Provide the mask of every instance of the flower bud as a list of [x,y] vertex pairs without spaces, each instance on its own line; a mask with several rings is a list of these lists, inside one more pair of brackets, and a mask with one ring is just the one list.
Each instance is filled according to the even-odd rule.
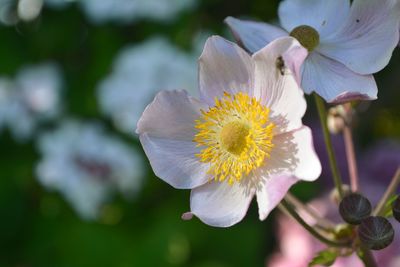
[[189,212],[186,212],[182,214],[181,219],[187,221],[192,219],[193,217],[193,213]]
[[331,107],[328,112],[327,120],[327,124],[329,131],[333,134],[337,134],[343,131],[343,130],[346,125],[350,125],[352,120],[352,115],[351,109],[349,110],[344,107],[346,106],[340,105],[336,105],[338,106]]
[[[341,198],[339,194],[338,189],[335,187],[330,193],[329,197],[333,204],[334,203],[335,205],[339,205],[341,200]],[[345,196],[352,193],[349,185],[345,184],[342,185],[342,189],[344,196]]]
[[393,202],[392,207],[393,215],[396,220],[400,222],[400,196],[398,196],[396,200]]
[[343,198],[339,206],[339,212],[341,216],[347,223],[351,224],[356,225],[360,224],[362,220],[370,216],[372,209],[372,207],[368,199],[357,193],[351,193]]
[[364,245],[373,250],[380,250],[386,247],[391,244],[394,238],[394,230],[390,222],[386,218],[378,216],[373,218],[372,216],[362,221],[358,229],[359,238]]

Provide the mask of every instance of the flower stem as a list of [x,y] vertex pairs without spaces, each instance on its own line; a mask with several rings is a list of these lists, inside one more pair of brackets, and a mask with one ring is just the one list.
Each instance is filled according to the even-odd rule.
[[303,210],[316,220],[317,226],[318,226],[324,230],[329,231],[335,228],[335,224],[329,220],[320,216],[316,210],[311,206],[307,204],[304,203],[293,195],[291,193],[287,193],[286,198],[287,201],[291,204],[297,208],[297,210]]
[[314,92],[314,97],[319,115],[320,121],[322,128],[326,147],[329,159],[330,166],[335,186],[338,192],[340,198],[343,198],[343,193],[342,182],[336,159],[334,152],[330,135],[327,125],[327,114],[325,105],[322,98]]
[[379,202],[375,209],[374,208],[373,215],[375,216],[382,215],[383,211],[384,213],[385,206],[390,197],[394,194],[396,190],[400,183],[400,166],[399,166],[391,182],[386,191]]
[[347,160],[348,162],[349,173],[350,179],[350,184],[352,192],[357,192],[359,188],[358,183],[358,173],[357,166],[354,149],[354,145],[353,141],[352,132],[350,126],[346,125],[343,130],[345,146]]
[[378,266],[371,251],[368,249],[362,246],[360,248],[360,252],[362,252],[358,254],[359,257],[363,262],[365,266],[366,267],[378,267]]
[[342,242],[331,240],[324,236],[316,230],[311,226],[306,223],[298,214],[290,203],[285,199],[283,199],[279,207],[283,208],[283,210],[292,216],[299,224],[303,226],[305,230],[306,230],[317,239],[322,242],[330,246],[335,247],[346,247],[350,246],[351,242]]

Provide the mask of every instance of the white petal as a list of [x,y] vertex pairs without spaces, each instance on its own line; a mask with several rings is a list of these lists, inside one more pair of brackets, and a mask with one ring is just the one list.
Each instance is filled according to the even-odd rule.
[[400,1],[396,4],[396,0],[354,0],[352,5],[350,14],[345,23],[335,34],[331,35],[328,39],[323,41],[317,51],[326,56],[339,61],[355,72],[361,74],[372,74],[381,70],[388,64],[394,49],[397,45],[399,41]]
[[231,17],[226,17],[225,22],[229,27],[233,34],[237,42],[247,49],[249,52],[254,53],[261,49],[269,43],[277,38],[287,36],[288,34],[286,31],[278,27],[265,23],[253,21],[241,20]]
[[214,99],[215,97],[219,98],[222,97],[224,92],[235,94],[239,92],[247,92],[252,96],[254,75],[254,64],[249,55],[241,48],[235,44],[217,36],[213,36],[208,39],[206,43],[202,54],[199,60],[199,82],[201,99],[203,100],[212,106],[215,104]]
[[321,39],[325,36],[332,32],[344,22],[348,15],[350,7],[350,0],[284,0],[279,7],[279,17],[283,28],[290,32],[296,27],[303,25],[311,26],[319,32]]
[[320,162],[314,149],[312,138],[311,131],[308,127],[304,126],[296,130],[274,136],[272,141],[274,145],[268,158],[266,158],[263,166],[257,170],[257,176],[262,177],[285,176],[294,176],[300,180],[309,181],[313,181],[317,179],[321,172],[321,167]]
[[[275,162],[280,161],[285,161],[288,165],[290,172],[282,171],[291,174],[297,177],[298,179],[306,181],[314,181],[321,175],[321,165],[314,148],[311,129],[306,126],[304,126],[297,130],[275,136],[273,141],[275,145],[271,153],[271,157]],[[274,152],[275,148],[280,151]],[[278,165],[274,164],[272,165],[276,167]],[[282,166],[282,162],[278,164]]]
[[295,184],[298,180],[296,177],[283,175],[282,176],[276,175],[269,177],[259,177],[263,180],[262,185],[256,193],[259,211],[259,219],[264,220],[270,213],[281,201],[289,190],[291,186]]
[[[307,55],[307,51],[300,45],[298,41],[291,37],[283,37],[274,41],[258,52],[253,55],[256,64],[255,77],[255,96],[271,110],[271,116],[278,120],[283,122],[277,130],[282,131],[287,131],[298,128],[302,125],[301,121],[306,109],[306,103],[303,94],[296,81],[300,79],[299,68]],[[284,66],[279,66],[280,59],[284,61]]]
[[171,185],[177,188],[192,188],[204,184],[208,179],[206,173],[208,166],[199,162],[195,155],[200,152],[192,140],[195,134],[194,121],[199,118],[201,105],[198,101],[188,96],[186,92],[182,91],[164,91],[159,93],[151,104],[147,107],[138,123],[137,132],[140,136],[140,140],[145,152],[156,175]]
[[194,122],[201,116],[200,109],[206,108],[203,104],[194,98],[189,96],[185,91],[179,90],[172,91],[162,91],[158,93],[152,103],[147,106],[138,122],[136,132],[140,134],[147,132],[151,136],[180,140],[184,140],[191,141],[196,133],[194,126]]
[[200,220],[209,225],[219,227],[228,227],[233,225],[242,220],[246,213],[254,195],[254,190],[245,183],[235,183],[231,186],[226,182],[217,182],[213,181],[200,187],[193,189],[191,193],[191,212],[200,219]]
[[165,139],[152,136],[146,133],[140,135],[140,141],[146,154],[150,161],[151,166],[155,174],[163,180],[172,186],[179,189],[190,189],[202,185],[208,181],[208,177],[207,172],[209,168],[208,164],[200,163],[198,158],[194,155],[199,153],[200,149],[196,148],[194,142],[189,141]]
[[339,62],[332,60],[317,53],[311,53],[303,64],[302,87],[307,94],[314,91],[324,98],[328,102],[343,102],[353,100],[373,100],[377,98],[377,86],[372,75],[361,75],[355,73]]

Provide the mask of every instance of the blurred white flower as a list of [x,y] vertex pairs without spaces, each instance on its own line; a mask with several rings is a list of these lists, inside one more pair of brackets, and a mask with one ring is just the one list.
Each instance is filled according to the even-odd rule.
[[99,124],[85,124],[75,121],[66,121],[56,131],[42,135],[39,141],[38,146],[43,156],[36,170],[39,181],[46,187],[51,190],[59,191],[83,219],[94,219],[99,215],[99,211],[114,191],[119,191],[126,197],[133,196],[141,188],[143,175],[142,161],[139,155],[129,147],[114,137],[106,135]]
[[0,130],[4,127],[6,126],[7,116],[9,111],[8,106],[9,108],[9,103],[10,95],[12,90],[13,82],[9,79],[2,77],[0,77]]
[[160,37],[156,37],[138,45],[126,48],[119,54],[115,60],[112,73],[101,82],[98,88],[98,97],[101,109],[103,113],[111,117],[117,128],[128,133],[133,133],[136,126],[137,121],[147,104],[151,102],[157,92],[161,90],[187,89],[193,93],[197,85],[197,53],[186,53],[173,46],[166,40]]
[[20,20],[25,21],[31,21],[35,19],[39,16],[42,9],[43,4],[43,0],[0,0],[0,22],[5,25],[13,25],[17,24]]
[[197,0],[100,0],[81,0],[80,3],[83,9],[94,23],[102,23],[108,21],[115,21],[123,23],[128,23],[136,20],[149,18],[154,20],[165,21],[173,20],[180,11],[192,8],[195,4]]
[[34,20],[37,16],[38,17],[41,11],[43,4],[43,0],[19,0],[17,9],[18,11],[18,16],[21,20],[28,21]]
[[37,128],[38,124],[56,118],[59,114],[61,110],[61,102],[62,82],[61,73],[57,66],[51,63],[45,63],[40,65],[25,67],[18,72],[14,81],[8,80],[4,77],[0,82],[0,103],[2,103],[2,108],[0,108],[0,121],[2,120],[4,125],[8,126],[11,132],[18,141],[24,141],[30,138]]
[[17,10],[17,1],[15,0],[0,0],[0,22],[5,25],[12,25],[16,24],[19,20]]

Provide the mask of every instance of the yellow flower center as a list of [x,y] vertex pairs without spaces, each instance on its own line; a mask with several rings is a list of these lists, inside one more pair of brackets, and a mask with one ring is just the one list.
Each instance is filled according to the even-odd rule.
[[318,31],[311,27],[307,25],[302,25],[295,28],[291,31],[290,35],[298,40],[302,46],[306,48],[309,52],[313,51],[319,44],[320,40],[320,37]]
[[274,124],[269,121],[269,109],[253,98],[244,93],[239,93],[233,96],[225,92],[225,96],[220,99],[215,99],[215,106],[210,108],[206,111],[202,110],[202,115],[199,119],[195,121],[195,127],[198,131],[193,140],[198,146],[203,148],[197,156],[201,162],[210,163],[209,173],[213,175],[216,181],[223,181],[227,180],[229,184],[241,180],[243,176],[247,175],[254,170],[263,165],[270,152],[273,147],[272,141]]
[[247,142],[246,139],[249,134],[249,127],[243,123],[239,121],[234,121],[226,124],[222,129],[220,133],[220,137],[221,145],[224,149],[231,153],[236,155],[240,155],[241,153],[246,147]]

